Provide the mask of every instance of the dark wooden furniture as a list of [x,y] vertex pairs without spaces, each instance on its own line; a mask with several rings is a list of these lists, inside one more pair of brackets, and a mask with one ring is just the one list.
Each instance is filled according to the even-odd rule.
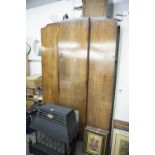
[[69,20],[60,23],[50,24],[43,28],[41,32],[42,36],[42,44],[44,51],[42,55],[42,63],[43,85],[43,101],[46,103],[53,102],[64,106],[73,108],[79,111],[79,120],[80,130],[81,132],[86,124],[86,115],[87,81],[87,68],[88,62],[87,58],[88,52],[87,47],[88,49],[88,28],[89,24],[88,22],[88,18],[84,19],[85,18],[78,20]]
[[83,131],[83,129],[86,124],[86,112],[87,84],[86,86],[87,78],[87,67],[88,43],[87,39],[88,37],[88,19],[84,19],[80,20],[74,20],[63,22],[59,24],[58,45],[58,59],[59,69],[58,67],[59,72],[58,93],[58,103],[62,105],[67,107],[71,107],[77,110],[79,110],[79,120],[80,130]]
[[87,125],[93,126],[105,130],[110,130],[111,117],[112,113],[112,108],[113,102],[112,104],[113,94],[114,78],[115,60],[116,38],[117,29],[116,22],[112,20],[92,19],[91,22],[90,41],[89,62],[89,74],[88,93],[87,114]]
[[58,23],[53,23],[55,24],[50,24],[45,27],[46,28],[41,29],[41,40],[43,48],[42,59],[42,72],[43,96],[43,100],[45,103],[52,102],[57,102],[58,100],[58,65],[57,58],[58,60],[57,53],[57,43],[58,27]]
[[43,98],[43,102],[48,103],[52,102],[68,107],[73,108],[79,111],[79,118],[80,132],[83,136],[83,130],[86,125],[88,125],[106,130],[110,130],[110,126],[112,113],[113,97],[114,71],[115,65],[116,36],[117,23],[113,20],[101,18],[80,18],[82,19],[70,20],[66,20],[62,22],[58,23],[48,24],[44,29],[43,27],[41,31],[43,51],[42,58]]

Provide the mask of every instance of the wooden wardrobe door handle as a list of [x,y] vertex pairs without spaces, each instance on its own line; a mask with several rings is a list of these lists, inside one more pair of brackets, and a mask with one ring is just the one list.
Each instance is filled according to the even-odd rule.
[[58,95],[60,92],[60,81],[61,71],[61,67],[60,69],[61,65],[62,64],[60,64],[63,59],[63,56],[64,58],[62,51],[59,55],[58,64]]
[[60,53],[60,60],[64,59],[63,58],[63,53]]

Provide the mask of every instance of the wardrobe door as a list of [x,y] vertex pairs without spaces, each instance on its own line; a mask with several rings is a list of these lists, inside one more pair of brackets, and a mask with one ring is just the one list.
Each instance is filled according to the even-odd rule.
[[58,96],[58,73],[57,56],[57,38],[58,24],[56,23],[52,24],[50,24],[46,26],[47,27],[41,29],[41,39],[43,51],[42,54],[42,67],[43,91],[43,99],[44,103],[46,103],[57,102]]
[[87,59],[88,51],[87,53],[88,43],[87,39],[88,37],[88,19],[79,19],[77,20],[69,20],[62,22],[59,26],[58,43],[59,65],[59,82],[58,86],[59,100],[59,104],[61,105],[79,110],[79,119],[80,131],[82,131],[84,126],[85,126],[86,120],[86,106],[87,84]]
[[116,40],[116,35],[117,25],[115,21],[114,20],[106,19],[98,19],[92,18],[94,19],[91,19],[90,42],[89,61],[89,73],[88,94],[87,125],[90,125],[99,128],[107,130],[111,129],[110,128],[111,119],[112,115],[113,95],[114,78],[115,62]]

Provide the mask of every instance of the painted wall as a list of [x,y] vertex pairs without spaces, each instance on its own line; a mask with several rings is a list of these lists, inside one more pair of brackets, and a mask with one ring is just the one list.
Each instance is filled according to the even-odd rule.
[[[129,18],[128,11],[129,5],[127,0],[126,2],[118,3],[117,2],[114,6],[114,14],[113,16],[118,18],[122,20],[123,21],[119,22],[120,28],[120,39],[119,48],[118,67],[117,74],[116,89],[115,95],[114,112],[114,116],[113,114],[114,119],[122,120],[125,121],[129,122],[129,85],[128,87],[129,81],[129,40]],[[115,15],[119,14],[123,15],[123,17],[117,16]]]

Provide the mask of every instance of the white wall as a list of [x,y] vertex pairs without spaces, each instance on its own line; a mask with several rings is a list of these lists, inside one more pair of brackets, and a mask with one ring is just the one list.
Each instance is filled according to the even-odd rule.
[[122,20],[119,24],[120,26],[120,38],[119,49],[118,66],[117,73],[116,90],[115,94],[114,113],[114,119],[122,120],[125,121],[129,122],[129,85],[128,87],[129,81],[129,41],[129,24],[128,7],[128,2],[129,1],[114,5],[114,17],[116,17],[116,14],[121,14],[125,16],[118,18]]
[[53,3],[30,9],[27,9],[26,14],[26,41],[31,45],[32,49],[32,50],[29,56],[30,64],[30,73],[31,75],[39,73],[41,73],[41,61],[35,61],[37,60],[41,60],[41,58],[35,55],[34,52],[33,47],[33,43],[35,39],[41,40],[41,28],[46,26],[49,22],[50,23],[63,20],[63,15],[67,13],[69,16],[69,18],[77,18],[81,16],[82,12],[81,10],[78,11],[73,9],[73,7],[82,5],[82,1],[80,0],[74,0],[74,4],[72,0],[62,0],[64,1],[60,1]]

